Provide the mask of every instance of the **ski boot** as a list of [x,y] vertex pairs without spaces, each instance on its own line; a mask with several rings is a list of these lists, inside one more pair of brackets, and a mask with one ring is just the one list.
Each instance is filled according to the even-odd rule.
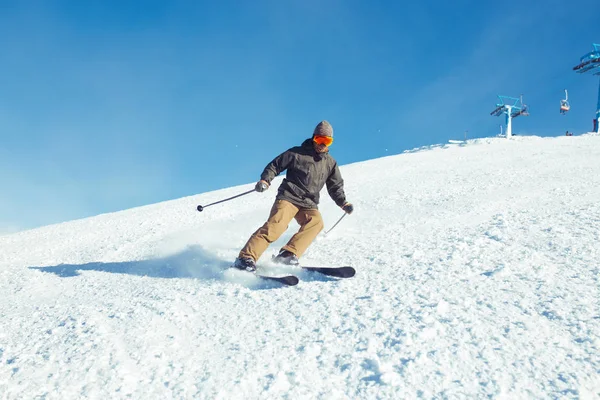
[[287,250],[282,249],[278,255],[273,258],[273,262],[280,264],[290,265],[295,266],[299,266],[299,260],[297,256],[293,253]]
[[256,270],[256,265],[255,261],[251,258],[247,257],[243,258],[238,257],[234,262],[233,266],[232,267],[249,272],[255,272]]

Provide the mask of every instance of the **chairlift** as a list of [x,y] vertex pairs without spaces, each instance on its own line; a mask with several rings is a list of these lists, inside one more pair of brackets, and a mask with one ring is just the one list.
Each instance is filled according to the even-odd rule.
[[565,90],[565,99],[560,101],[560,113],[564,115],[570,110],[570,105],[568,101],[568,93],[566,89]]
[[589,71],[595,71],[594,75],[600,75],[600,44],[593,44],[594,50],[580,58],[580,64],[572,68],[579,73],[585,73]]
[[523,96],[522,94],[518,100],[520,101],[520,106],[517,106],[518,102],[515,102],[514,110],[511,115],[512,118],[515,118],[521,115],[525,116],[529,116],[528,107],[528,106],[523,103]]

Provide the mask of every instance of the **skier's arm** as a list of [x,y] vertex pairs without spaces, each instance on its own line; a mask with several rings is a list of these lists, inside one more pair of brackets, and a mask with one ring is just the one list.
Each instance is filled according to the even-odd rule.
[[345,193],[343,188],[344,182],[338,167],[336,163],[331,173],[326,182],[326,186],[329,194],[332,199],[339,207],[343,207],[346,203],[346,198]]
[[270,185],[271,181],[282,172],[287,169],[293,157],[293,153],[288,150],[278,156],[269,163],[265,168],[261,175],[261,180],[265,181]]

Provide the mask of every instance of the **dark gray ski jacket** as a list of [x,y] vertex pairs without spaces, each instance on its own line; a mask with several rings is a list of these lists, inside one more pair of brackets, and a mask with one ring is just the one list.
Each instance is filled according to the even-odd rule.
[[344,205],[346,201],[343,185],[343,180],[335,159],[328,153],[317,153],[313,145],[312,139],[307,139],[299,146],[291,148],[278,156],[266,166],[261,175],[261,179],[269,183],[283,171],[287,170],[286,176],[278,190],[277,199],[288,201],[300,208],[314,209],[318,208],[320,191],[326,185],[329,194],[335,203],[340,207]]

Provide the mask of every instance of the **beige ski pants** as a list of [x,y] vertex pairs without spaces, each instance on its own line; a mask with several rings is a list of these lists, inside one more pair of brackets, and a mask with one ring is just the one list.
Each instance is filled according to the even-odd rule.
[[268,219],[263,226],[258,229],[250,238],[238,255],[242,258],[249,257],[256,261],[260,258],[264,251],[286,231],[291,220],[295,218],[300,226],[299,231],[281,248],[290,251],[300,258],[312,242],[323,228],[324,224],[320,213],[318,209],[302,209],[285,200],[276,200],[272,208]]

